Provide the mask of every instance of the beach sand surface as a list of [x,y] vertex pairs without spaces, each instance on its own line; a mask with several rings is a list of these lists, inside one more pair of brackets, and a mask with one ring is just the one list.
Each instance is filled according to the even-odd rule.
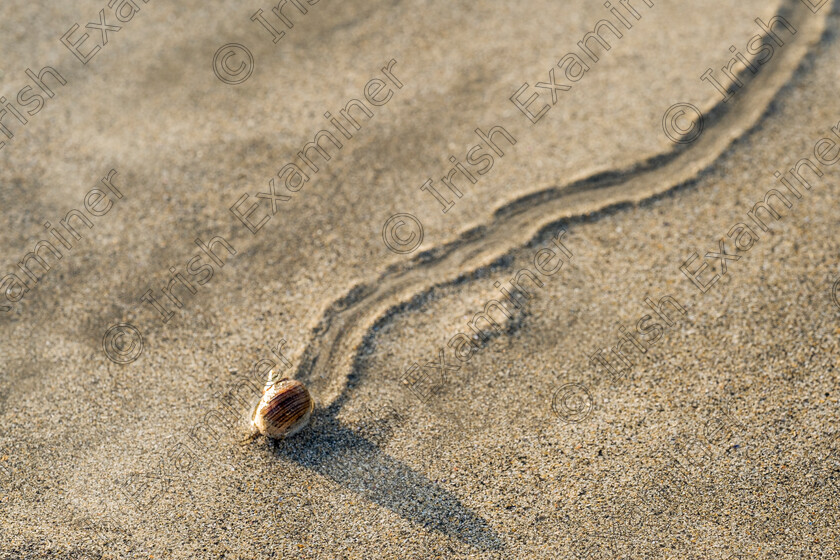
[[[838,169],[828,165],[779,210],[763,232],[747,215],[785,173],[840,127],[838,3],[829,1],[813,14],[806,2],[631,2],[639,15],[568,91],[539,88],[562,57],[611,12],[597,2],[317,1],[277,41],[251,17],[258,7],[219,2],[147,3],[84,65],[59,40],[75,24],[115,18],[106,3],[88,0],[44,6],[6,0],[0,8],[0,93],[12,101],[30,81],[25,72],[51,66],[67,81],[24,126],[8,114],[0,120],[15,133],[0,151],[0,275],[23,274],[17,265],[72,209],[83,211],[90,189],[105,189],[114,207],[79,230],[80,238],[0,320],[0,558],[423,558],[837,558],[838,341]],[[248,415],[269,367],[308,383],[318,404],[309,427],[285,442],[248,438]],[[287,191],[277,175],[330,121],[377,78],[394,94],[318,165],[299,191]],[[760,31],[756,23],[780,14],[797,27],[795,36],[776,26],[783,43],[729,102],[699,76],[722,67]],[[497,125],[516,140],[499,142],[491,167],[473,183],[459,177],[462,194],[447,211],[422,185],[430,178],[444,195],[441,178]],[[530,300],[477,335],[468,325],[524,270],[533,276]],[[610,376],[591,356],[616,346],[645,316],[662,331],[641,350],[625,339],[630,371]],[[174,286],[180,309],[160,291],[217,236],[227,242],[205,283]],[[705,114],[703,135],[691,143],[675,144],[663,131],[663,114],[675,103],[690,103]],[[214,52],[231,42],[248,47],[254,62],[252,76],[236,86],[214,75]],[[394,253],[383,241],[383,226],[395,214],[409,214],[423,224],[423,242],[413,253]],[[128,364],[115,363],[102,349],[108,330],[129,323],[142,337],[142,353]],[[694,252],[710,263],[701,280],[720,279],[704,293],[679,270]],[[525,82],[539,97],[529,109],[549,111],[535,124],[509,100]],[[750,223],[758,239],[737,254],[730,231],[739,223]],[[246,194],[243,210],[258,202],[251,223],[268,220],[254,233],[231,211]],[[460,361],[449,342],[462,332],[475,352]],[[550,274],[538,272],[546,248],[564,264]],[[169,320],[141,299],[148,290],[173,314]],[[404,377],[415,362],[434,392]],[[287,201],[264,198],[272,179]],[[647,303],[674,302],[661,318]],[[119,199],[100,182],[111,171]],[[733,259],[717,260],[721,239]],[[101,32],[88,28],[90,46]]]

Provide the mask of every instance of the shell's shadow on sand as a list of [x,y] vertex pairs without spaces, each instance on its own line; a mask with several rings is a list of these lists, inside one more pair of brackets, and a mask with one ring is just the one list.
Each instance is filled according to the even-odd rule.
[[334,416],[322,410],[313,420],[313,424],[297,435],[287,440],[275,443],[272,450],[276,456],[296,463],[319,474],[412,522],[428,530],[436,531],[483,551],[503,550],[502,538],[488,523],[461,503],[456,496],[422,474],[386,454],[376,445],[340,423]]

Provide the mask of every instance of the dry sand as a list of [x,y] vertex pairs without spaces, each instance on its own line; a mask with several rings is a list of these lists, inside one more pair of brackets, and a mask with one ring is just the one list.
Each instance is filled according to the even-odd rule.
[[[32,83],[24,71],[52,66],[67,80],[24,125],[9,109],[0,119],[14,135],[0,150],[0,278],[19,270],[16,264],[74,208],[92,219],[62,258],[0,316],[0,558],[697,558],[837,558],[840,479],[837,370],[839,311],[837,168],[830,165],[784,207],[764,232],[746,215],[790,169],[840,126],[839,4],[829,1],[814,13],[801,0],[685,3],[630,1],[640,16],[552,107],[549,71],[600,19],[614,17],[600,2],[316,2],[304,15],[285,6],[294,27],[284,28],[265,4],[261,14],[287,33],[278,41],[250,17],[260,6],[150,0],[84,65],[59,40],[75,24],[90,36],[80,52],[100,42],[99,10],[115,25],[112,7],[90,0],[44,6],[9,0],[0,7],[0,93],[19,109],[18,91]],[[320,403],[308,428],[287,441],[247,441],[247,413],[270,366],[308,383]],[[331,156],[293,193],[276,175],[323,128],[376,77],[393,93]],[[796,36],[776,26],[781,45],[728,103],[700,75],[726,64],[776,13],[796,25]],[[484,342],[473,336],[468,324],[522,270],[542,280],[525,309],[514,309]],[[501,124],[517,143],[499,141],[493,167],[454,197],[439,181],[488,130]],[[677,102],[691,103],[706,115],[702,136],[677,145],[663,133],[663,113]],[[213,55],[227,42],[248,46],[254,72],[240,85],[226,85],[214,74]],[[613,377],[589,358],[600,349],[606,353],[647,314],[660,335],[622,343],[633,367]],[[383,224],[401,212],[423,222],[423,242],[413,253],[396,254],[383,243]],[[117,323],[130,323],[143,338],[142,353],[126,365],[107,359],[102,338]],[[539,98],[529,109],[552,108],[532,124],[509,99],[526,81]],[[679,269],[694,252],[710,263],[700,280],[720,279],[703,294]],[[236,252],[231,255],[217,243],[212,279],[187,266],[218,235]],[[98,187],[114,205],[101,217],[84,210],[87,193]],[[172,279],[171,268],[192,282],[195,293],[176,285],[180,309],[160,292]],[[748,222],[759,238],[738,252],[730,231]],[[668,296],[683,307],[660,319],[644,302]],[[414,362],[436,389],[423,400],[415,394],[431,388],[404,378]],[[563,268],[543,274],[534,259],[552,246],[557,261]],[[455,204],[447,211],[421,186],[428,179]],[[460,332],[475,351],[460,361],[450,343]],[[269,218],[254,234],[237,216],[258,202],[250,224]],[[168,321],[142,298],[148,289],[172,316]],[[272,215],[269,180],[283,198]],[[717,261],[721,238],[732,259]]]

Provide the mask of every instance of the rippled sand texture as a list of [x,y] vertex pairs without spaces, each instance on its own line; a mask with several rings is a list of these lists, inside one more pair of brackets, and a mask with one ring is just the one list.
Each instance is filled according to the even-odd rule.
[[[75,22],[96,41],[100,31],[83,27],[108,5],[81,1],[41,7],[13,0],[0,6],[0,93],[13,101],[31,69],[54,66],[67,81],[24,126],[10,112],[0,118],[15,134],[0,151],[0,271],[6,275],[72,209],[113,169],[121,197],[0,321],[0,558],[837,558],[837,337],[840,315],[833,288],[838,273],[836,169],[828,167],[739,258],[720,262],[706,254],[735,250],[727,233],[778,183],[773,174],[814,155],[814,144],[840,126],[838,6],[829,1],[814,13],[807,2],[632,2],[640,17],[556,103],[537,84],[609,10],[598,3],[319,2],[299,14],[278,43],[250,17],[261,5],[150,1],[84,66],[59,41]],[[393,59],[394,93],[302,187],[270,212],[269,181],[347,104]],[[309,385],[319,402],[309,428],[285,442],[246,441],[248,409],[259,399],[258,385],[271,364]],[[466,327],[519,271],[536,269],[535,257],[561,233],[572,258],[534,290],[535,297],[481,341]],[[447,212],[421,185],[444,176],[484,132],[500,124],[516,139],[475,184],[461,180],[462,195]],[[666,295],[684,309],[620,379],[591,363],[593,353],[610,348]],[[739,92],[726,102],[700,75],[724,65],[760,31],[755,22],[779,15],[797,29],[794,36],[777,26],[779,43],[757,73],[742,70]],[[160,292],[200,249],[218,235],[234,250],[193,293],[179,285],[180,309]],[[253,74],[240,85],[225,85],[213,73],[213,55],[225,42],[246,45],[254,58]],[[677,102],[691,103],[704,113],[703,134],[691,143],[673,143],[663,132],[663,113]],[[383,241],[383,223],[402,212],[423,223],[423,243],[409,255],[390,252]],[[130,323],[143,338],[142,355],[127,365],[107,360],[102,337],[116,323]],[[437,391],[422,403],[404,377],[415,362],[425,372],[447,371]],[[508,99],[526,82],[551,110],[533,124]],[[719,273],[719,282],[702,294],[679,269],[695,251],[710,262],[704,281]],[[254,234],[229,210],[245,194],[269,220]],[[468,331],[477,349],[469,360],[458,360],[448,341]],[[168,321],[140,298],[149,290],[173,313]]]

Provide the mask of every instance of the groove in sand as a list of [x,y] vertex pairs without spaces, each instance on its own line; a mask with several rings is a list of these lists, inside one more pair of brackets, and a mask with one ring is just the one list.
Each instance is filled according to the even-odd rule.
[[796,36],[775,52],[773,60],[756,75],[741,73],[743,83],[737,104],[720,102],[704,110],[705,131],[693,144],[680,146],[627,167],[600,173],[560,186],[551,187],[515,200],[496,210],[489,223],[464,232],[459,238],[442,246],[422,253],[407,263],[390,267],[372,282],[355,287],[347,295],[331,304],[312,333],[311,340],[302,354],[295,378],[313,386],[320,403],[335,413],[346,397],[348,380],[360,345],[376,321],[397,311],[400,305],[419,295],[474,272],[525,245],[550,224],[626,203],[636,203],[684,184],[696,178],[716,161],[736,139],[745,135],[758,124],[777,94],[788,84],[811,47],[818,42],[824,30],[828,9],[815,16],[799,0],[784,0],[778,13],[790,21],[797,30]]

